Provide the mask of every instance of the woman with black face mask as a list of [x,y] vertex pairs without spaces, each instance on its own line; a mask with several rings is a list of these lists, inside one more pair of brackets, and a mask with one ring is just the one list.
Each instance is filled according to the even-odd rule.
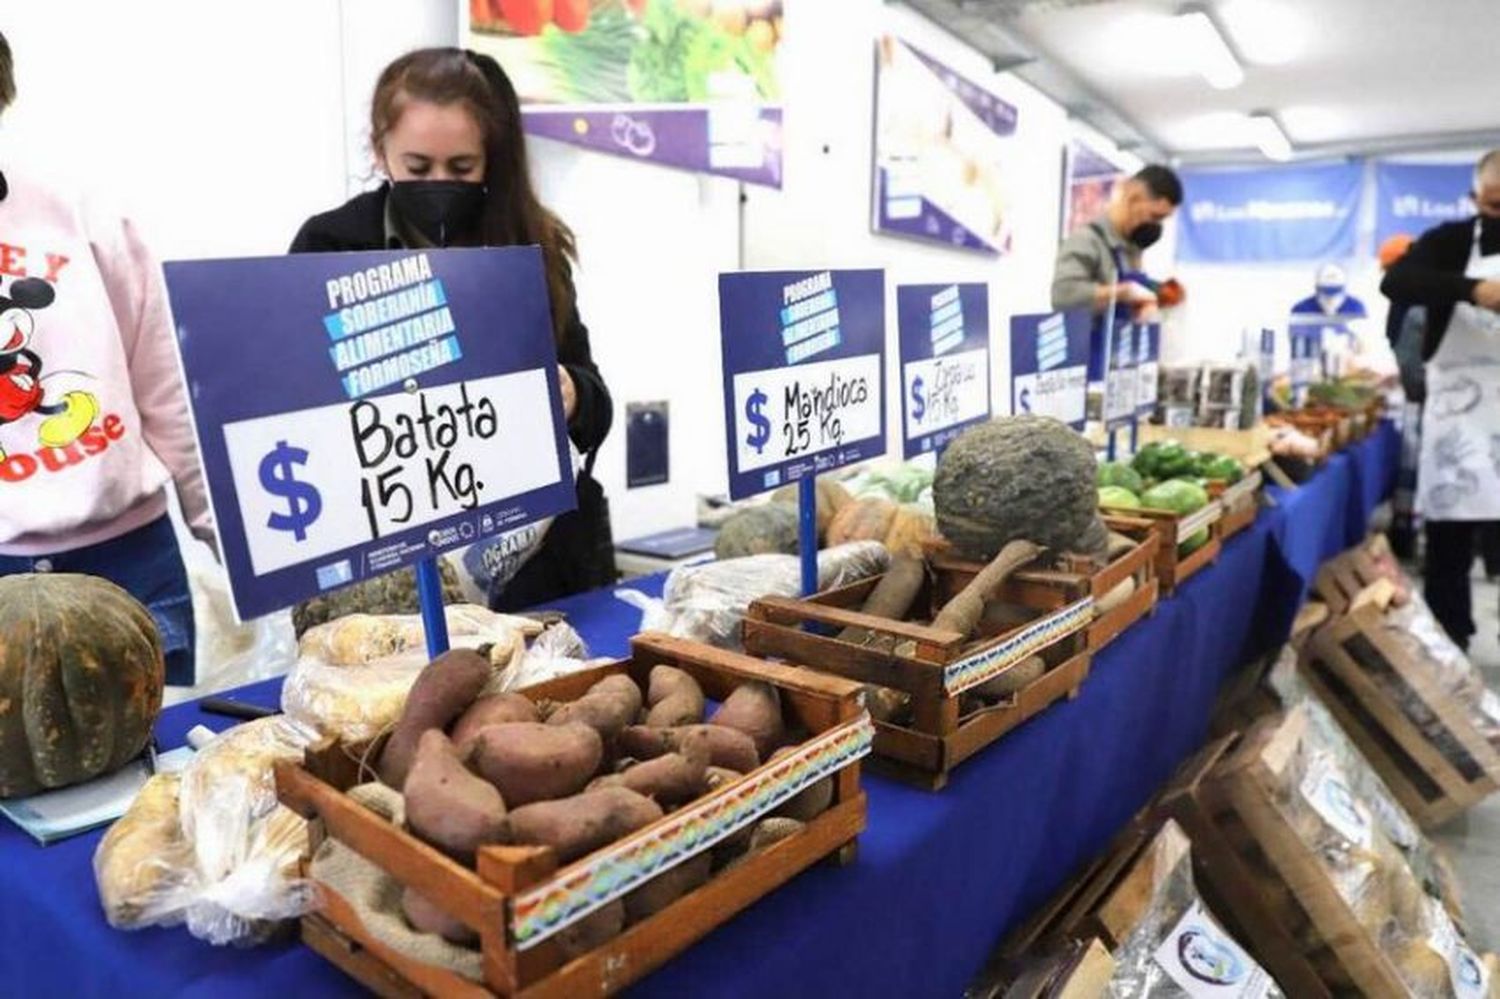
[[1104,216],[1067,237],[1059,247],[1051,296],[1054,310],[1087,308],[1097,315],[1105,312],[1113,301],[1118,306],[1154,306],[1155,299],[1134,284],[1121,283],[1123,273],[1141,270],[1141,253],[1160,239],[1164,223],[1182,201],[1184,191],[1176,174],[1164,165],[1150,165],[1116,184]]
[[607,500],[591,473],[594,457],[612,425],[611,397],[591,356],[588,334],[577,313],[571,270],[576,248],[571,230],[537,200],[531,180],[518,98],[511,82],[493,58],[451,48],[417,50],[396,60],[381,73],[371,104],[371,146],[388,182],[304,223],[292,244],[291,252],[328,252],[423,247],[539,245],[543,252],[559,360],[563,401],[571,440],[586,457],[578,482],[578,510],[555,519],[539,552],[489,601],[497,610],[517,609],[614,582],[615,572]]

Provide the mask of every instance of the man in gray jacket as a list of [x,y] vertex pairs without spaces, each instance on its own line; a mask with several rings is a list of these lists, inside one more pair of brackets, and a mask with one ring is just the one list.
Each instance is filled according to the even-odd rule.
[[1119,304],[1146,306],[1154,304],[1154,295],[1138,285],[1120,282],[1122,272],[1139,271],[1142,251],[1159,240],[1163,222],[1172,215],[1184,197],[1180,178],[1168,167],[1152,164],[1115,186],[1104,216],[1067,237],[1059,247],[1052,288],[1052,307],[1057,310],[1088,308],[1097,315],[1108,309],[1112,298]]

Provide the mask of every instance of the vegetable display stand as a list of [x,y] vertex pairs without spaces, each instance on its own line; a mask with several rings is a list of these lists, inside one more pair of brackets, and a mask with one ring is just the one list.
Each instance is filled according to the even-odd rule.
[[1260,497],[1264,481],[1262,473],[1258,470],[1253,470],[1237,483],[1230,484],[1220,481],[1210,481],[1208,488],[1209,494],[1220,503],[1224,510],[1221,526],[1221,536],[1225,541],[1252,526],[1259,512]]
[[[607,675],[625,673],[643,687],[653,665],[667,663],[691,674],[709,698],[722,701],[741,683],[760,680],[777,688],[787,722],[810,733],[804,743],[626,837],[563,867],[551,847],[481,846],[475,870],[459,864],[351,798],[346,791],[357,782],[367,746],[326,745],[308,753],[303,764],[280,764],[276,776],[281,801],[312,821],[313,850],[332,837],[479,934],[483,980],[478,982],[396,951],[371,930],[350,900],[321,882],[322,908],[303,919],[303,941],[381,996],[602,996],[616,992],[660,966],[742,910],[825,857],[848,862],[866,821],[866,799],[859,785],[860,762],[875,734],[853,683],[666,636],[646,633],[633,639],[630,658],[523,689],[534,700],[573,701]],[[749,854],[659,911],[565,964],[556,935],[683,861],[698,856],[825,778],[833,781],[832,805],[785,838]]]
[[1299,781],[1293,769],[1308,721],[1306,713],[1295,711],[1262,721],[1241,737],[1230,737],[1213,744],[1178,775],[1162,801],[1163,809],[1181,825],[1191,840],[1201,890],[1213,910],[1279,983],[1285,995],[1300,997],[1368,996],[1372,999],[1394,999],[1411,995],[1391,958],[1338,889],[1322,858],[1299,834],[1299,816],[1289,805],[1287,786]]
[[1476,727],[1462,704],[1441,688],[1428,669],[1418,667],[1382,623],[1379,601],[1358,600],[1348,614],[1315,633],[1299,662],[1301,674],[1391,789],[1396,798],[1423,828],[1432,829],[1454,818],[1500,787],[1500,755]]
[[[1114,530],[1117,523],[1136,520],[1149,520],[1158,534],[1157,575],[1162,590],[1169,594],[1194,574],[1216,561],[1222,550],[1224,508],[1220,502],[1215,501],[1188,516],[1154,509],[1104,509],[1106,526]],[[1183,553],[1180,547],[1201,531],[1208,531],[1208,539],[1191,552]]]
[[1174,440],[1193,450],[1220,454],[1236,459],[1247,471],[1258,468],[1270,459],[1270,434],[1263,424],[1244,430],[1230,430],[1218,428],[1184,427],[1171,427],[1147,424],[1140,427],[1140,441],[1142,445],[1163,441]]
[[[1075,601],[1081,592],[1094,599],[1094,619],[1087,628],[1087,650],[1095,655],[1129,627],[1153,612],[1160,596],[1156,565],[1160,541],[1153,521],[1139,518],[1111,518],[1109,528],[1135,542],[1135,547],[1100,567],[1088,556],[1062,554],[1053,570],[1021,570],[1009,578],[1000,592],[1001,602],[1050,610],[1060,609]],[[982,564],[957,557],[944,541],[928,544],[928,558],[935,577],[935,598],[939,606],[949,601],[983,569]],[[1130,590],[1123,598],[1111,597],[1123,588]]]
[[[743,624],[746,650],[905,693],[912,703],[910,725],[877,720],[872,768],[934,791],[943,787],[955,766],[1058,700],[1075,696],[1090,667],[1086,633],[1093,616],[1093,600],[1084,577],[1066,583],[1067,604],[1058,608],[1053,588],[1021,586],[1019,592],[1041,616],[1013,628],[981,623],[979,640],[935,628],[921,620],[894,620],[858,612],[882,577],[876,576],[801,600],[768,597],[752,601]],[[965,694],[1004,675],[1035,655],[1044,659],[1044,671],[994,704],[964,713]],[[934,604],[935,589],[927,579],[913,606],[919,608]],[[820,632],[859,628],[868,638],[860,641]]]
[[1291,410],[1266,416],[1267,424],[1289,426],[1314,439],[1318,444],[1317,456],[1311,460],[1317,465],[1324,464],[1335,450],[1342,446],[1338,435],[1340,418],[1325,411],[1299,410]]

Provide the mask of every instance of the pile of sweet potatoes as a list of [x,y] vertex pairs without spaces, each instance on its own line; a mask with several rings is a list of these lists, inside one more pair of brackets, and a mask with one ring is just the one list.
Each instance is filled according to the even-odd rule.
[[[777,689],[767,684],[749,681],[737,687],[705,722],[706,696],[690,673],[664,664],[652,668],[645,692],[626,674],[609,675],[572,702],[535,701],[521,693],[482,694],[490,678],[490,663],[473,652],[454,649],[430,663],[419,676],[377,763],[382,781],[404,793],[408,831],[460,862],[473,865],[478,848],[490,844],[550,846],[565,865],[624,837],[784,752],[800,741],[786,726]],[[781,806],[775,813],[702,854],[680,864],[558,935],[563,955],[571,958],[599,946],[630,923],[653,914],[749,854],[791,834],[832,804],[833,778],[825,778]],[[437,933],[456,943],[477,945],[476,935],[418,894],[407,889],[401,904],[408,921],[417,931]]]

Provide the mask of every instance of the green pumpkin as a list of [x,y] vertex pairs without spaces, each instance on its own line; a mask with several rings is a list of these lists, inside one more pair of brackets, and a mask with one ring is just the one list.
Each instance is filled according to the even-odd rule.
[[143,751],[161,708],[164,679],[163,651],[155,623],[146,609],[118,586],[97,577],[63,574],[27,574],[0,578],[0,799],[76,784],[119,769]]
[[716,558],[726,560],[762,554],[797,554],[799,545],[799,526],[798,507],[789,504],[772,502],[745,508],[735,513],[720,527],[715,546]]

